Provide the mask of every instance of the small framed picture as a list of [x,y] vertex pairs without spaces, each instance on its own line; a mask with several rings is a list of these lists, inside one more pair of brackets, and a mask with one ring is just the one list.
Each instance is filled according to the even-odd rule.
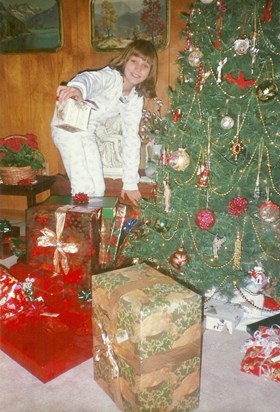
[[61,8],[60,1],[56,0],[1,0],[0,41],[0,53],[11,53],[49,51],[56,51],[60,49],[62,45],[61,24]]
[[112,0],[108,1],[100,0],[90,0],[90,7],[91,31],[91,44],[94,49],[98,51],[109,51],[124,48],[130,42],[138,38],[143,38],[152,41],[157,49],[163,49],[168,45],[169,31],[169,0],[152,0],[148,2],[141,0]]

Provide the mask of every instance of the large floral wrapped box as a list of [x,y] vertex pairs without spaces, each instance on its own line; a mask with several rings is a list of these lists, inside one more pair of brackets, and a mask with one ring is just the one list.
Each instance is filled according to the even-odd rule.
[[202,300],[200,296],[169,277],[145,264],[136,265],[93,276],[92,280],[93,316],[93,328],[94,378],[122,411],[190,411],[197,408],[199,401],[201,351]]
[[91,283],[91,276],[99,271],[99,260],[100,226],[101,214],[103,207],[109,214],[109,210],[114,217],[114,209],[118,199],[114,197],[91,199],[89,203],[85,205],[63,204],[57,203],[57,198],[54,203],[48,202],[28,209],[26,215],[27,262],[31,265],[42,267],[43,263],[45,269],[55,273],[64,274],[67,278],[67,282],[75,284],[81,287],[90,287]]

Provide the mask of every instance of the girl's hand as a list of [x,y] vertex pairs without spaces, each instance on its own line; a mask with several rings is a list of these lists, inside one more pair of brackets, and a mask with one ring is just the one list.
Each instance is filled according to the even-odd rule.
[[69,98],[72,98],[79,101],[83,100],[83,98],[82,94],[80,90],[74,87],[64,86],[63,87],[62,85],[57,88],[57,98],[60,104],[61,102],[62,106]]
[[121,194],[121,198],[125,198],[126,195],[130,201],[136,206],[137,206],[139,201],[140,201],[142,197],[140,191],[138,190],[126,190],[122,189]]

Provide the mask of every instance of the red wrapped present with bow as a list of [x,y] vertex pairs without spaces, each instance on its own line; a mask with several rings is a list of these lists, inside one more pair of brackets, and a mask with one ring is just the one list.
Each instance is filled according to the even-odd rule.
[[270,327],[261,326],[254,334],[252,338],[248,339],[244,344],[242,350],[245,354],[241,362],[241,371],[250,374],[258,375],[270,380],[280,382],[280,325],[274,325]]
[[42,205],[36,206],[27,210],[27,237],[27,261],[30,265],[41,268],[43,263],[45,269],[57,274],[62,274],[65,281],[79,287],[89,287],[91,283],[91,275],[99,271],[100,216],[103,208],[110,209],[113,213],[116,203],[116,198],[93,198],[88,204],[82,205],[71,204],[71,199],[67,198],[68,204],[59,204],[60,199],[53,202],[52,199]]

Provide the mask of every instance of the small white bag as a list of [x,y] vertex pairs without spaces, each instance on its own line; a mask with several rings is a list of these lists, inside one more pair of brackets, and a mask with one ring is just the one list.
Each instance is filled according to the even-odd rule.
[[53,125],[57,127],[62,128],[70,132],[87,131],[90,116],[90,112],[92,107],[91,105],[84,101],[77,101],[71,98],[66,101],[66,102],[63,106],[58,102],[56,102],[55,114],[54,115]]

